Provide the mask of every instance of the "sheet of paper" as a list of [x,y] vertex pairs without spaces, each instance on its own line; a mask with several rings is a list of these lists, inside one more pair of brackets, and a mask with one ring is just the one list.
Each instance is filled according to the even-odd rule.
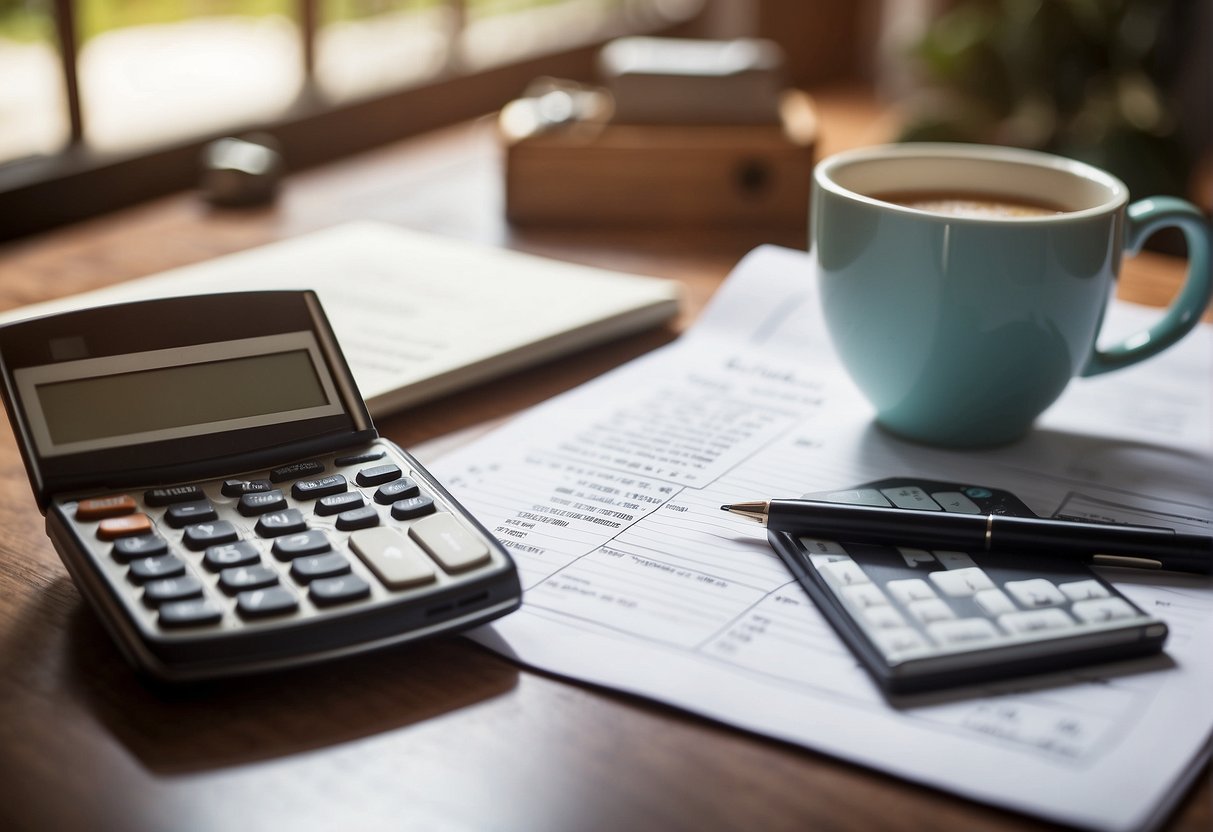
[[[1164,657],[973,689],[895,708],[885,701],[769,549],[760,528],[718,510],[723,502],[834,489],[885,476],[908,475],[996,485],[1019,494],[1036,512],[1151,522],[1207,533],[1213,529],[1212,335],[1207,327],[1162,357],[1100,379],[1075,382],[1027,439],[1008,447],[980,452],[935,450],[898,441],[871,425],[871,411],[837,365],[820,321],[811,266],[805,254],[766,247],[751,254],[726,282],[696,327],[679,341],[523,414],[505,426],[433,462],[434,470],[513,552],[523,577],[524,608],[474,635],[485,645],[537,668],[659,700],[731,724],[981,800],[1091,829],[1126,830],[1147,827],[1161,818],[1208,757],[1213,718],[1213,584],[1203,577],[1117,574],[1113,579],[1135,602],[1169,622],[1171,634]],[[1157,312],[1117,305],[1116,324],[1132,329]]]
[[610,338],[653,327],[677,313],[679,284],[668,280],[623,274],[427,234],[380,223],[358,221],[97,291],[6,312],[0,322],[97,304],[195,293],[271,289],[314,289],[319,296],[372,415],[378,415]]

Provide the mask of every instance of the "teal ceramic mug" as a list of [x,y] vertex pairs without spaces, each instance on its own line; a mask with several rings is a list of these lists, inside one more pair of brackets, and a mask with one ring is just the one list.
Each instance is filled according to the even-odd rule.
[[[810,247],[818,268],[822,303],[829,333],[844,366],[875,407],[878,423],[898,435],[932,444],[960,447],[996,445],[1020,438],[1075,376],[1091,376],[1131,365],[1174,344],[1197,324],[1213,293],[1209,225],[1196,207],[1175,198],[1157,197],[1132,202],[1124,183],[1100,169],[1058,156],[1016,149],[977,145],[924,143],[871,147],[840,153],[818,163],[814,175]],[[1149,235],[1168,225],[1182,229],[1188,245],[1188,274],[1181,293],[1155,326],[1108,348],[1097,347],[1098,334],[1124,251],[1136,252]]]

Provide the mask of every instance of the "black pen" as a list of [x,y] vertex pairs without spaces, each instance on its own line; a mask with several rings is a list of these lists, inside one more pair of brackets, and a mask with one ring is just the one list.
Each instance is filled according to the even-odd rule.
[[1034,554],[1077,558],[1094,565],[1158,569],[1213,575],[1213,536],[1179,533],[1164,529],[1017,516],[966,514],[788,499],[745,502],[721,506],[723,510],[755,520],[771,530],[824,539],[864,543],[956,549],[965,551]]

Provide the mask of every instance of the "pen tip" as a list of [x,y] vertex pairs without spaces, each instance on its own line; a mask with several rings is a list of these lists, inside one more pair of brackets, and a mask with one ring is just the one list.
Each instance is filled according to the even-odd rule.
[[720,507],[722,511],[729,511],[732,509],[732,505],[723,505]]

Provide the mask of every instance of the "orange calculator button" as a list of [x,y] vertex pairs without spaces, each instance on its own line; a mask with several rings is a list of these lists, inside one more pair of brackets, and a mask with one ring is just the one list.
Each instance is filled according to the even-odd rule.
[[133,513],[137,507],[135,500],[129,495],[115,495],[107,497],[86,499],[78,503],[74,519],[81,521],[99,520],[103,518],[119,516]]
[[111,540],[122,537],[150,533],[153,529],[151,520],[146,514],[129,514],[124,516],[103,519],[98,526],[97,537],[103,540]]

